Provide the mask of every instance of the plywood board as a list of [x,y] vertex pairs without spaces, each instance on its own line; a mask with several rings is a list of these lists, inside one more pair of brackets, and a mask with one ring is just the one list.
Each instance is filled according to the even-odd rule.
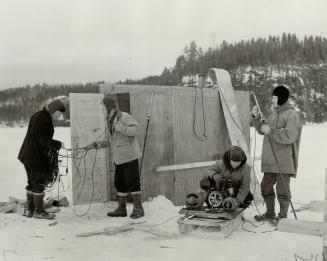
[[73,204],[83,204],[93,202],[106,202],[108,197],[107,177],[106,152],[102,149],[97,151],[93,150],[87,152],[79,153],[80,149],[97,140],[101,140],[106,138],[105,130],[106,130],[103,111],[101,104],[103,96],[102,94],[78,94],[70,93],[70,110],[72,146],[73,162],[72,164]]
[[[219,98],[217,89],[203,88],[205,121],[208,140],[202,141],[195,136],[193,130],[193,122],[195,122],[194,127],[199,134],[203,133],[203,125],[202,94],[198,88],[195,107],[195,88],[186,88],[174,86],[149,86],[113,85],[105,84],[100,86],[100,92],[106,94],[130,92],[131,115],[139,122],[143,129],[143,133],[138,137],[142,149],[149,111],[151,96],[153,95],[151,114],[142,170],[142,181],[143,199],[161,194],[165,195],[176,204],[184,203],[185,193],[198,189],[200,177],[198,171],[191,170],[183,171],[156,172],[157,166],[168,166],[203,161],[213,161],[220,157],[231,145],[224,116],[221,102]],[[246,105],[242,111],[243,115],[241,123],[245,129],[249,126],[249,114],[249,95],[245,92],[236,92],[236,96],[241,106]],[[111,170],[109,179],[113,179],[113,171]]]
[[[166,184],[171,184],[173,181],[173,174],[165,177],[160,177],[156,172],[156,167],[160,164],[173,164],[173,142],[172,138],[171,103],[171,96],[168,94],[141,92],[143,93],[131,93],[131,113],[142,127],[143,131],[139,138],[140,145],[142,150],[144,149],[143,163],[141,173],[141,179],[142,189],[145,198],[156,196],[159,194],[164,193],[169,198],[171,198],[173,193],[171,186],[166,186]],[[145,148],[144,145],[147,123],[148,125],[148,130]]]

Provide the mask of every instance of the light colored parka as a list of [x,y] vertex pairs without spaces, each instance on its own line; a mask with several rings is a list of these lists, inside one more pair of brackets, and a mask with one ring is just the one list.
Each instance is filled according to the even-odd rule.
[[[118,165],[132,161],[138,159],[142,156],[138,141],[136,136],[141,133],[141,128],[137,121],[129,114],[125,112],[120,112],[118,117],[113,121],[119,122],[124,126],[122,130],[118,132],[114,130],[112,134],[109,137],[109,141],[101,141],[97,142],[98,147],[102,148],[110,146],[112,150],[113,156],[113,162]],[[109,118],[113,115],[112,111],[109,116]]]
[[[269,116],[264,122],[271,127],[271,133],[268,135],[273,145],[281,170],[283,174],[289,174],[295,177],[297,172],[299,148],[302,125],[298,114],[293,105],[292,106],[287,102],[281,106],[278,106]],[[263,142],[261,165],[261,171],[264,173],[280,173],[276,163],[268,137],[265,135]],[[253,119],[254,126],[260,135],[264,135],[261,130],[261,127],[263,123],[260,119]]]

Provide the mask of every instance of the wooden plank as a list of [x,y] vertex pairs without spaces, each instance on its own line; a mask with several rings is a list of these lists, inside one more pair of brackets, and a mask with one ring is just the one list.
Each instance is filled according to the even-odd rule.
[[160,166],[156,168],[157,173],[158,172],[162,172],[176,170],[181,170],[185,169],[196,168],[207,167],[212,165],[217,161],[207,161],[205,162],[199,162],[189,163],[181,164],[166,166]]
[[70,109],[72,149],[74,156],[72,164],[73,204],[83,204],[93,202],[106,202],[108,197],[107,177],[106,172],[107,166],[106,162],[107,158],[106,151],[102,149],[89,151],[86,155],[81,153],[76,155],[78,148],[84,147],[92,142],[105,139],[105,115],[103,114],[102,103],[103,94],[78,94],[70,93]]
[[245,211],[241,208],[238,208],[238,209],[232,212],[227,212],[222,209],[204,209],[206,208],[199,210],[191,210],[186,208],[182,208],[179,212],[179,214],[189,215],[191,216],[204,218],[219,219],[226,220],[230,220],[236,217],[242,212]]
[[312,201],[307,204],[306,204],[295,210],[296,212],[300,212],[306,210],[313,212],[324,213],[326,213],[327,209],[327,202],[325,201]]
[[278,222],[277,226],[277,230],[284,232],[302,234],[318,236],[322,236],[327,234],[327,223],[325,222],[324,222],[305,221],[301,220],[282,219]]
[[[232,85],[230,76],[227,71],[222,69],[213,68],[209,71],[209,75],[213,82],[213,83],[217,85],[222,103],[224,113],[224,117],[226,122],[229,135],[232,145],[240,146],[246,154],[248,159],[247,163],[252,166],[252,163],[249,147],[248,148],[249,141],[246,140],[246,136],[247,134],[244,130],[240,119],[240,115],[235,96]],[[261,193],[257,188],[260,187],[259,182],[252,167],[251,170],[251,191],[255,198],[259,202],[263,201]],[[249,114],[245,116],[249,119]]]
[[76,234],[76,237],[88,237],[98,235],[107,235],[105,236],[111,235],[115,235],[121,233],[122,233],[133,230],[134,228],[130,226],[121,226],[123,227],[111,228],[106,228],[102,230],[98,231],[93,231],[89,232],[81,233]]

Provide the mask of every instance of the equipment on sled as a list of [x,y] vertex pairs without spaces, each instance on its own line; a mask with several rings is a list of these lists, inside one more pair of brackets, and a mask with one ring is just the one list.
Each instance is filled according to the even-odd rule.
[[[178,219],[178,226],[181,234],[186,234],[199,227],[210,228],[222,232],[227,237],[233,233],[238,228],[242,222],[243,208],[238,208],[235,199],[235,192],[230,179],[222,178],[218,184],[211,178],[205,178],[200,181],[200,186],[203,191],[201,192],[193,192],[186,195],[185,207],[181,209],[179,213],[184,215]],[[205,202],[207,206],[203,206]]]
[[222,208],[226,211],[233,211],[237,209],[237,206],[235,198],[235,192],[230,179],[222,178],[218,185],[212,178],[205,178],[200,181],[200,186],[204,192],[190,193],[186,195],[185,205],[187,209],[197,209],[203,206],[204,202],[205,202],[208,208]]

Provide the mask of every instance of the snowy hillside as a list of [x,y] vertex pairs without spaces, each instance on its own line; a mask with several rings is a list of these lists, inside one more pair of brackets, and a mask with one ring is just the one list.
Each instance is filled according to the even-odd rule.
[[[258,212],[254,206],[246,210],[245,214],[246,222],[228,238],[223,238],[222,233],[204,230],[196,230],[185,236],[179,234],[177,225],[178,213],[181,206],[174,206],[165,196],[159,196],[143,204],[147,216],[138,220],[132,220],[128,217],[124,218],[107,218],[106,212],[115,208],[116,202],[111,202],[104,204],[93,204],[87,213],[88,205],[62,208],[55,220],[39,220],[25,218],[18,213],[6,214],[0,213],[0,260],[10,261],[15,260],[62,260],[66,261],[83,260],[131,260],[135,261],[154,260],[226,260],[230,261],[247,260],[255,261],[296,260],[321,260],[322,239],[318,237],[284,233],[276,231],[270,225],[255,222],[252,216]],[[327,125],[319,125],[303,126],[298,178],[291,181],[294,207],[298,208],[313,200],[323,200],[324,182],[324,173],[327,166],[326,160],[327,150]],[[0,128],[1,139],[0,144],[0,201],[7,201],[9,196],[24,198],[26,181],[24,169],[17,159],[18,151],[25,134],[27,128]],[[87,237],[76,237],[80,233],[116,228],[124,225],[131,225],[133,229],[116,235],[102,235]],[[67,196],[71,203],[71,171],[69,166],[68,176],[63,177],[63,186],[60,186],[60,193]],[[70,128],[56,128],[56,138],[65,142],[66,147],[70,147]],[[324,220],[322,214],[303,211],[298,213],[298,219],[320,221]],[[252,149],[256,140],[256,156],[260,156],[262,139],[252,131]],[[128,204],[128,215],[132,210],[132,205]],[[260,164],[258,160],[256,169],[260,170]],[[258,210],[263,211],[264,207],[260,205]],[[258,170],[259,180],[263,176]],[[56,186],[52,194],[58,193]],[[291,212],[288,218],[293,218]]]

